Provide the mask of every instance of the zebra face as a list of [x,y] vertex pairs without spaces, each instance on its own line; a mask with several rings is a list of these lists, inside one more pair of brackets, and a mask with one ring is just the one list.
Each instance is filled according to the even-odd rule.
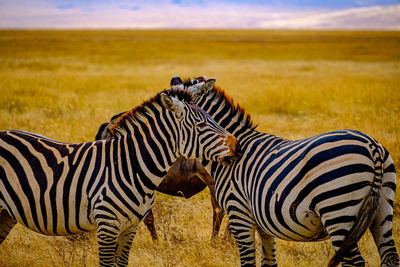
[[182,79],[177,75],[174,75],[172,78],[170,83],[171,89],[179,89],[183,90],[185,89],[190,92],[192,93],[195,98],[203,95],[211,89],[214,88],[215,82],[216,80],[212,78],[208,79],[204,76],[202,76],[192,79],[185,80],[183,83]]
[[238,144],[236,138],[215,122],[205,111],[191,103],[183,102],[173,97],[170,97],[164,94],[162,97],[162,104],[166,108],[174,113],[176,118],[179,132],[179,139],[177,142],[179,154],[187,158],[196,158],[217,161],[223,164],[230,164],[240,156],[240,149]]
[[[198,148],[198,153],[192,156],[196,158],[201,158],[201,154],[205,155],[206,159],[211,159],[219,162],[223,164],[230,164],[240,156],[241,152],[239,145],[236,138],[214,121],[205,111],[198,107],[194,105],[192,105],[195,124],[196,127],[192,128],[186,128],[193,130],[193,135],[197,135]],[[222,155],[216,158],[215,155],[217,155],[220,154]],[[204,148],[203,150],[200,148]]]

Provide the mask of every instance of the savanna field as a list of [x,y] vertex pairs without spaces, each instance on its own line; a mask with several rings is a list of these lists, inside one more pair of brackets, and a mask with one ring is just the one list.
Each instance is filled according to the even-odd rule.
[[[168,87],[172,76],[177,73],[182,77],[200,76],[215,77],[219,85],[251,114],[253,120],[259,124],[258,130],[292,139],[299,139],[336,129],[357,129],[373,137],[388,149],[400,171],[400,32],[299,31],[5,31],[0,32],[0,130],[17,129],[36,133],[65,142],[93,141],[99,125],[113,115],[134,107],[157,92]],[[239,266],[239,257],[235,245],[226,233],[226,218],[217,240],[211,242],[212,214],[208,188],[188,200],[158,193],[153,211],[160,240],[154,244],[145,226],[141,223],[132,247],[129,262],[131,266]],[[73,238],[42,236],[17,224],[0,247],[0,266],[97,266],[98,260],[95,232]],[[277,257],[279,266],[326,266],[333,251],[330,242],[301,243],[277,241]],[[379,257],[371,235],[367,233],[360,242],[361,252],[369,266],[379,266]],[[394,233],[396,244],[400,249],[400,192],[397,192],[395,202]]]

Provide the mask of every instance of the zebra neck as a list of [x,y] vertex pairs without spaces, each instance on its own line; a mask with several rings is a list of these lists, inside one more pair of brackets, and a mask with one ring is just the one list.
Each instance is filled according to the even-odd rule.
[[236,137],[240,145],[248,138],[260,134],[251,126],[249,126],[249,122],[240,114],[231,109],[231,112],[222,116],[222,114],[216,113],[213,114],[209,113],[210,115],[218,124]]
[[195,102],[195,104],[202,108],[205,111],[221,126],[234,135],[238,139],[254,133],[256,126],[251,120],[249,115],[245,113],[244,109],[239,106],[235,105],[225,94],[217,90],[218,91],[213,91],[202,97],[198,98]]
[[149,138],[149,134],[144,134],[140,136],[132,132],[111,140],[110,147],[110,165],[115,172],[116,177],[124,180],[133,186],[143,185],[143,191],[154,190],[159,185],[169,169],[178,156],[175,147],[175,142],[167,142],[165,139]]

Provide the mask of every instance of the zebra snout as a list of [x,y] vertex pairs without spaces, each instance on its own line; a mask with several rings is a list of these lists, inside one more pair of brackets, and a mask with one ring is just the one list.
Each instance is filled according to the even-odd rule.
[[241,151],[240,145],[238,144],[237,139],[231,134],[227,136],[226,143],[227,147],[228,145],[229,151],[225,156],[220,158],[220,163],[224,165],[228,165],[233,163],[234,161],[238,159],[242,152]]
[[232,136],[234,135],[229,135],[227,138],[227,142],[230,149],[231,154],[228,155],[231,156],[234,158],[235,161],[240,155],[241,157],[242,152],[241,148],[238,142],[237,141],[236,137]]

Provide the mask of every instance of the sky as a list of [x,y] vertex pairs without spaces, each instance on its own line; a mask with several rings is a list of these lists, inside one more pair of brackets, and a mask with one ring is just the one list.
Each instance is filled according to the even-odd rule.
[[161,0],[134,1],[122,0],[0,0],[0,28],[15,29],[25,28],[30,29],[53,28],[58,29],[81,28],[98,29],[102,28],[117,29],[258,29],[349,29],[400,30],[400,0],[319,0],[267,0],[263,1],[259,0]]

